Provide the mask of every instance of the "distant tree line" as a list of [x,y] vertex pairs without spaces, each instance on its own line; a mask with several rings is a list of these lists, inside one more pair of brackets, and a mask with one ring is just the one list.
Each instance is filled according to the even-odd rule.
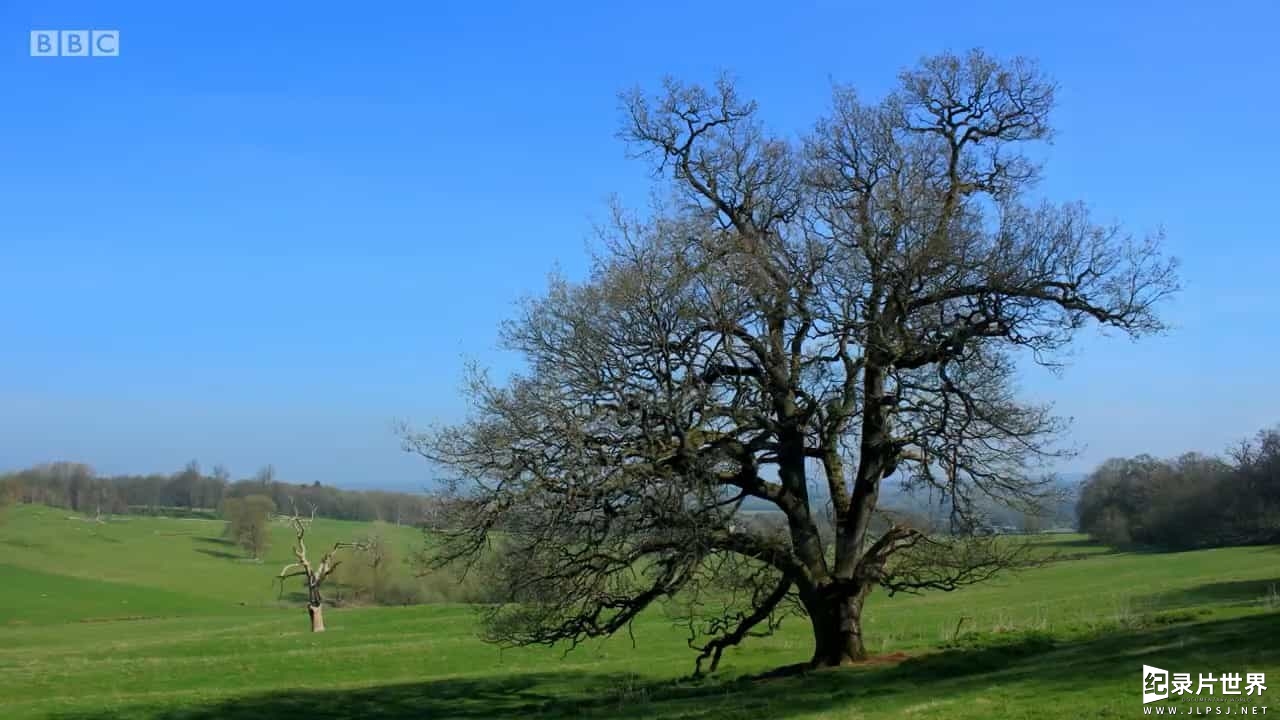
[[1179,549],[1280,542],[1280,429],[1265,430],[1219,457],[1189,452],[1174,459],[1162,460],[1147,455],[1107,460],[1088,476],[1081,489],[1078,511],[1079,528],[1098,541],[1119,545],[1140,545]]
[[271,466],[264,467],[251,478],[232,481],[225,467],[216,466],[207,474],[193,460],[180,471],[170,474],[98,476],[88,464],[69,462],[54,462],[0,475],[0,493],[16,502],[42,504],[90,514],[180,514],[225,517],[226,500],[261,496],[282,510],[294,505],[325,518],[366,521],[378,520],[394,524],[417,525],[429,522],[435,511],[436,502],[427,495],[371,490],[344,490],[314,482],[308,485],[278,481]]

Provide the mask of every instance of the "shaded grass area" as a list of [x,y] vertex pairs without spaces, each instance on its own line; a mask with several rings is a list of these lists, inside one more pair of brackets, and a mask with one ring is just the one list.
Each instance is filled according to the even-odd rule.
[[566,671],[442,678],[420,682],[328,689],[303,689],[253,694],[189,707],[140,707],[61,714],[64,720],[97,718],[163,720],[243,720],[295,716],[332,720],[353,718],[466,720],[505,717],[574,718],[664,718],[687,720],[729,718],[891,717],[906,713],[919,717],[988,718],[1049,717],[1119,717],[1138,714],[1137,673],[1144,662],[1175,668],[1226,667],[1275,670],[1280,664],[1280,648],[1267,640],[1280,635],[1280,616],[1269,613],[1177,626],[1145,625],[1063,639],[1035,633],[972,640],[964,646],[926,654],[895,664],[822,671],[794,677],[766,679],[747,677],[726,681],[647,680],[632,673]]
[[1207,583],[1193,587],[1176,589],[1157,594],[1151,598],[1152,603],[1167,607],[1195,607],[1207,605],[1252,605],[1260,603],[1273,608],[1280,608],[1280,577],[1267,579],[1253,580],[1234,580]]

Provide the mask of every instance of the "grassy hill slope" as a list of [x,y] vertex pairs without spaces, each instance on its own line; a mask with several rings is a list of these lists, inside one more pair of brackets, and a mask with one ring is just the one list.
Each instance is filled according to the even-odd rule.
[[[58,509],[36,506],[22,506],[11,509],[0,531],[0,568],[6,566],[48,574],[176,593],[171,610],[180,614],[205,613],[219,607],[278,607],[279,586],[273,580],[283,566],[292,561],[293,530],[283,522],[273,523],[271,547],[260,562],[246,557],[242,550],[221,537],[226,523],[215,520],[157,518],[120,515],[103,524]],[[370,532],[382,532],[394,548],[396,558],[403,558],[421,544],[422,535],[413,528],[390,525],[317,519],[307,534],[308,547],[320,552],[337,541],[348,541]],[[44,617],[23,605],[0,605],[0,625],[16,620]],[[74,606],[66,619],[77,619]],[[137,615],[125,608],[122,615]]]
[[[1279,548],[1257,547],[1168,554],[1112,552],[1074,537],[1052,538],[1053,548],[1074,558],[959,592],[890,598],[877,593],[868,608],[869,647],[882,658],[862,666],[785,679],[752,680],[756,673],[807,659],[811,641],[803,619],[790,620],[775,637],[754,639],[727,657],[719,677],[697,682],[681,680],[693,667],[683,630],[657,608],[636,623],[633,635],[591,644],[570,652],[544,648],[501,651],[477,641],[471,608],[457,605],[345,609],[328,612],[329,633],[311,635],[299,605],[279,601],[271,577],[288,558],[288,528],[276,527],[273,548],[263,564],[248,562],[219,542],[220,522],[125,517],[100,525],[47,508],[19,507],[0,523],[0,718],[129,718],[201,720],[301,716],[316,718],[662,717],[667,718],[911,718],[1126,717],[1140,716],[1139,676],[1142,663],[1186,672],[1268,672],[1280,693]],[[314,547],[369,531],[365,524],[317,521]],[[406,552],[421,540],[411,528],[385,529]]]

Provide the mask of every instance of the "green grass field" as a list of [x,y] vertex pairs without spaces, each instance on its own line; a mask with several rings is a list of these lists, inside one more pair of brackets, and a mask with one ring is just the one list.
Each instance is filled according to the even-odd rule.
[[[694,665],[683,630],[657,609],[635,624],[634,638],[620,637],[565,652],[561,649],[500,650],[476,640],[473,611],[459,604],[328,609],[326,634],[310,634],[302,605],[279,594],[271,578],[288,559],[288,528],[276,527],[273,548],[262,563],[249,562],[220,541],[221,522],[130,517],[99,524],[48,507],[14,507],[0,524],[0,717],[85,719],[408,718],[592,717],[601,718],[1118,718],[1143,716],[1139,678],[1142,663],[1190,673],[1263,672],[1280,687],[1280,547],[1255,547],[1168,554],[1116,553],[1071,535],[1044,540],[1067,559],[983,586],[913,597],[875,595],[868,608],[867,637],[878,658],[862,666],[769,680],[759,677],[764,671],[808,659],[808,627],[798,618],[772,638],[753,639],[726,657],[718,676],[696,682],[686,678]],[[367,525],[320,520],[308,538],[314,548],[369,531]],[[405,556],[422,538],[409,528],[383,528]],[[1268,705],[1270,692],[1249,705]]]

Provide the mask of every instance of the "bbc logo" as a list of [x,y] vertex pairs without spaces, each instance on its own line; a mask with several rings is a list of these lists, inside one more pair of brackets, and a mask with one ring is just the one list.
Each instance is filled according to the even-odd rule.
[[35,57],[118,57],[120,33],[116,30],[32,30],[30,34],[30,56]]

